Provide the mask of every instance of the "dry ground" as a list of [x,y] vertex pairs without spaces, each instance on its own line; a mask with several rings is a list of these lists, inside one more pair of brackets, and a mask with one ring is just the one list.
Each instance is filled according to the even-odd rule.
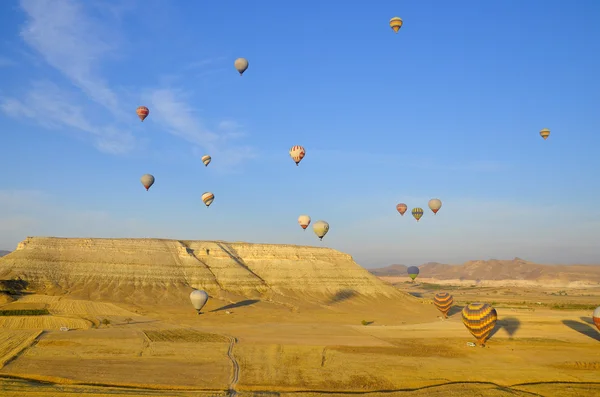
[[[562,291],[511,287],[443,289],[454,294],[456,305],[448,320],[442,320],[429,301],[439,286],[399,282],[398,287],[422,299],[422,312],[403,320],[401,307],[349,299],[327,305],[302,307],[238,298],[231,302],[212,300],[200,317],[190,307],[142,307],[136,313],[128,306],[115,303],[91,302],[58,297],[28,295],[0,309],[29,305],[44,305],[52,316],[0,317],[0,351],[4,365],[0,370],[0,395],[5,396],[163,396],[208,396],[225,395],[232,379],[232,363],[227,354],[232,336],[237,339],[232,352],[240,368],[240,378],[235,388],[241,397],[269,391],[279,395],[312,396],[334,392],[362,392],[369,396],[575,396],[600,394],[600,334],[591,323],[591,310],[580,308],[600,304],[600,289]],[[499,315],[498,328],[484,349],[466,346],[472,338],[462,324],[459,311],[465,303],[474,301],[494,303]],[[62,333],[57,328],[68,320],[85,322],[89,326]],[[102,318],[110,319],[111,325],[100,325]],[[373,323],[362,325],[361,320]]]

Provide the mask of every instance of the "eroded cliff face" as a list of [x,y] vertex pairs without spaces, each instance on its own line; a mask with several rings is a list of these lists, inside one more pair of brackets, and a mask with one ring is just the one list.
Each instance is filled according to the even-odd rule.
[[230,293],[251,297],[269,297],[275,295],[286,295],[322,301],[344,294],[401,299],[410,299],[403,293],[384,283],[354,262],[349,255],[327,248],[286,245],[235,243],[216,241],[186,241],[154,239],[114,239],[29,237],[18,245],[16,250],[0,260],[0,279],[20,278],[28,282],[28,288],[50,294],[72,294],[85,297],[115,300],[133,300],[158,301],[165,299],[186,297],[192,287],[206,290],[211,295]]

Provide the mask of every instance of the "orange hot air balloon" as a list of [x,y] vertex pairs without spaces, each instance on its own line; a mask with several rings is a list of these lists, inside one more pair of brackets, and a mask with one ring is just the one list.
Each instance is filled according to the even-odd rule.
[[149,115],[149,110],[147,107],[143,106],[139,106],[136,110],[136,112],[141,121],[143,122],[145,118]]
[[399,203],[396,207],[397,211],[403,216],[404,214],[407,210],[407,205],[403,203]]

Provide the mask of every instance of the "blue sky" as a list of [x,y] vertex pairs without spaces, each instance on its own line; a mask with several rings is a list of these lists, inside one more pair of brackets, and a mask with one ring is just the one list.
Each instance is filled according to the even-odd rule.
[[[257,2],[143,1],[58,1],[24,0],[0,2],[0,248],[12,249],[27,235],[114,237],[155,237],[322,245],[350,253],[363,266],[433,262],[456,263],[477,259],[520,257],[543,263],[600,263],[599,233],[600,107],[600,28],[595,18],[600,12],[600,1],[460,1],[379,2],[349,1]],[[300,213],[330,222],[331,230],[322,242],[296,224]],[[400,202],[427,210],[418,224],[408,213],[402,218],[394,208]],[[308,154],[297,168],[287,153],[292,145],[304,145]],[[241,78],[232,66],[237,57],[247,57],[251,66]],[[146,193],[138,179],[147,172],[156,176],[156,184]],[[436,217],[426,208],[429,198],[441,198],[444,205]],[[143,124],[134,113],[137,106],[148,105],[151,113]],[[215,193],[215,201],[208,210],[199,199],[205,190]],[[396,14],[405,21],[398,35],[387,24]],[[214,160],[205,168],[199,158],[208,152]],[[547,142],[538,135],[542,127],[553,131]]]

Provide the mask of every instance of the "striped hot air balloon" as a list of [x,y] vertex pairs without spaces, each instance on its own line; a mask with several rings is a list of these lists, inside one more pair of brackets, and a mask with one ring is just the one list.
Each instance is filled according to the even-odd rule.
[[201,198],[205,205],[208,207],[211,205],[214,200],[214,194],[210,192],[204,192],[206,193],[202,194]]
[[413,208],[411,212],[413,216],[417,221],[418,222],[421,218],[422,217],[424,212],[422,208],[416,207],[418,208]]
[[497,321],[497,312],[493,307],[486,303],[471,303],[463,308],[462,315],[463,323],[472,335],[477,339],[477,343],[483,347],[486,340],[495,326]]
[[540,131],[540,133],[541,137],[545,140],[549,137],[550,133],[550,130],[546,128],[545,128]]
[[403,22],[401,18],[399,17],[394,17],[392,18],[391,18],[389,23],[390,27],[394,30],[395,33],[398,33],[403,24]]
[[139,106],[136,110],[136,112],[141,121],[143,122],[145,118],[149,115],[149,109],[145,106]]
[[302,146],[296,145],[289,150],[289,153],[292,158],[296,164],[298,166],[300,162],[305,156],[306,152],[304,148]]
[[446,292],[437,292],[434,297],[434,304],[439,311],[444,315],[444,318],[448,318],[447,314],[453,304],[453,296]]
[[205,156],[202,156],[201,160],[205,166],[208,166],[210,164],[211,160],[211,156],[207,155],[203,155]]

